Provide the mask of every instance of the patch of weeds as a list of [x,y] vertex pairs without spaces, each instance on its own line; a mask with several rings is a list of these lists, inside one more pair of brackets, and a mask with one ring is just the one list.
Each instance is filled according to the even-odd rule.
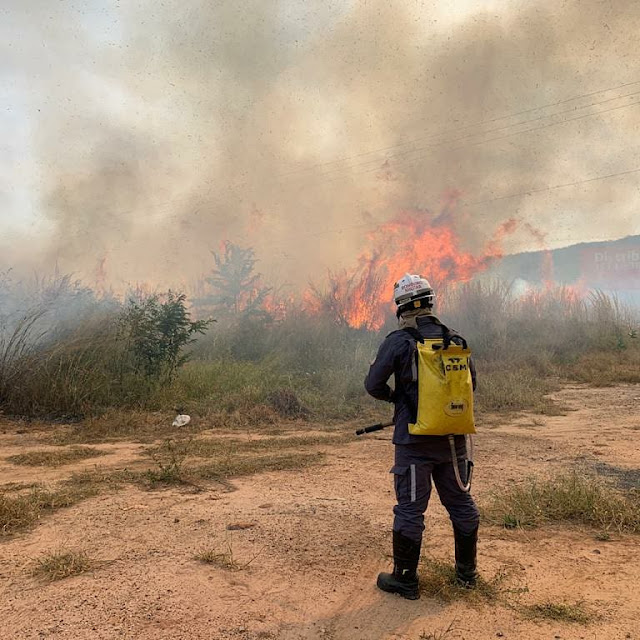
[[73,447],[65,450],[59,449],[34,451],[7,457],[6,460],[16,465],[33,466],[47,466],[56,467],[72,463],[86,459],[106,455],[106,452],[90,447]]
[[599,532],[598,532],[594,535],[594,539],[598,541],[609,541],[611,540],[611,536],[609,532],[605,531],[601,531]]
[[424,631],[419,636],[418,640],[442,640],[447,637],[451,633],[456,630],[454,625],[457,623],[457,620],[453,620],[446,628],[444,628],[430,632]]
[[475,588],[469,589],[459,584],[456,579],[455,569],[453,565],[436,559],[423,557],[420,564],[419,579],[420,592],[427,597],[434,598],[449,602],[460,599],[495,601],[499,593],[499,584],[504,579],[503,575],[499,574],[489,582],[479,575]]
[[71,506],[87,498],[97,495],[106,482],[106,477],[99,474],[84,473],[74,475],[70,479],[51,489],[36,486],[27,491],[16,493],[12,491],[4,491],[0,493],[0,537],[10,535],[33,526],[38,522],[40,518],[59,509]]
[[[192,440],[189,450],[190,456],[205,458],[229,456],[233,454],[243,454],[267,452],[285,449],[301,448],[315,446],[339,444],[352,440],[351,434],[336,434],[334,435],[322,435],[261,438],[253,440],[244,440],[225,438],[212,438]],[[158,448],[149,450],[150,455]]]
[[286,470],[303,468],[319,462],[324,458],[324,454],[320,453],[307,454],[267,455],[258,456],[232,457],[224,458],[203,466],[192,469],[191,474],[196,478],[217,480],[232,477],[244,476],[262,472]]
[[32,571],[32,575],[43,579],[47,581],[55,581],[87,572],[95,566],[95,564],[84,551],[69,551],[61,550],[45,555],[38,559]]
[[508,528],[535,527],[547,522],[573,522],[592,526],[606,531],[613,529],[619,532],[640,533],[640,498],[634,494],[622,494],[601,481],[598,477],[582,475],[575,472],[545,479],[532,479],[522,484],[506,488],[492,495],[489,502],[482,510],[483,517],[490,523]]
[[528,617],[539,619],[545,619],[569,623],[587,624],[597,618],[596,616],[585,608],[582,602],[578,602],[573,604],[547,602],[523,606],[522,611]]
[[214,566],[218,568],[234,571],[239,571],[245,569],[260,555],[260,551],[245,562],[239,562],[234,553],[231,537],[227,537],[223,545],[217,547],[203,548],[194,555],[194,559],[206,564]]
[[180,440],[166,439],[160,446],[153,449],[148,450],[148,454],[156,464],[157,469],[147,470],[144,475],[153,484],[185,484],[184,462],[189,455],[192,440]]
[[238,570],[239,566],[235,560],[232,552],[230,549],[226,551],[218,548],[206,548],[198,552],[194,557],[197,560],[203,563],[227,570]]

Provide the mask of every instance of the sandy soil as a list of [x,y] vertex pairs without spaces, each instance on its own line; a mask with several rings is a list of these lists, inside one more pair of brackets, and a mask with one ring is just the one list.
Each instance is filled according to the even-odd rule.
[[[412,602],[376,590],[376,573],[389,567],[391,509],[393,505],[390,432],[336,447],[326,447],[326,464],[298,471],[270,473],[234,480],[234,491],[218,487],[197,494],[181,489],[146,491],[131,487],[110,495],[101,495],[44,518],[34,530],[0,542],[0,638],[43,638],[78,639],[93,638],[287,640],[416,640],[423,638],[601,639],[640,638],[640,537],[614,535],[610,541],[597,541],[594,531],[567,526],[546,527],[526,532],[483,527],[479,548],[480,569],[487,579],[506,573],[500,603],[442,602],[426,598]],[[480,502],[494,488],[526,475],[586,466],[611,472],[610,466],[626,469],[625,482],[633,483],[640,465],[640,386],[600,389],[572,386],[557,394],[558,401],[570,410],[562,417],[523,416],[509,420],[484,418],[476,443],[476,472],[474,493]],[[0,443],[0,484],[60,479],[81,468],[128,466],[137,460],[140,444],[97,445],[111,455],[56,469],[19,468],[3,460],[9,455],[37,447],[38,433],[16,433],[16,427],[4,422]],[[32,559],[62,547],[83,550],[101,563],[91,573],[47,584],[29,575]],[[525,619],[516,605],[545,601],[583,603],[601,618],[587,625]],[[453,554],[450,524],[435,496],[428,512],[424,554],[450,561]],[[230,543],[235,561],[249,564],[236,572],[196,562],[193,554],[205,548],[223,548]],[[235,522],[254,525],[244,529],[228,531]]]

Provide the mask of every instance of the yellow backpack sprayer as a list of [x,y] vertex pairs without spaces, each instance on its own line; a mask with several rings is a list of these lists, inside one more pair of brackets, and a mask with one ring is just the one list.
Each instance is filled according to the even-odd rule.
[[[447,330],[442,338],[434,339],[425,339],[416,329],[404,328],[406,332],[415,339],[416,351],[413,364],[413,380],[418,385],[418,405],[413,412],[416,417],[415,423],[410,423],[408,429],[410,434],[422,436],[448,436],[456,480],[461,490],[466,492],[470,491],[473,471],[473,445],[472,434],[476,434],[473,406],[473,387],[470,366],[471,351],[464,339],[458,336],[460,344],[453,343],[451,333]],[[462,482],[458,465],[455,444],[455,435],[464,435],[466,447],[467,483]],[[356,435],[362,435],[392,426],[393,422],[373,425],[356,431]]]

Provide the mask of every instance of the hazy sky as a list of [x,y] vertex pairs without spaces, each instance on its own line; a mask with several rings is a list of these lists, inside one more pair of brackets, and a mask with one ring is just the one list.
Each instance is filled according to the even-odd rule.
[[478,247],[502,221],[514,216],[524,223],[505,243],[508,250],[535,249],[640,233],[638,172],[561,188],[554,187],[639,168],[640,74],[637,70],[637,35],[640,31],[640,3],[632,1],[570,0],[415,2],[409,0],[309,2],[258,0],[167,2],[8,0],[0,10],[0,246],[3,266],[42,270],[56,266],[92,279],[101,263],[111,281],[185,281],[209,270],[209,252],[226,239],[256,246],[264,271],[280,281],[306,281],[329,268],[348,267],[366,244],[365,234],[403,209],[438,210],[443,196],[454,189],[462,192],[457,223],[468,247]]

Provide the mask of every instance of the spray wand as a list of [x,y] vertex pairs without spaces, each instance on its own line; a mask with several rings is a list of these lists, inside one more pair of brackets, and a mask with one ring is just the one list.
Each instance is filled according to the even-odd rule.
[[375,424],[355,431],[355,434],[359,436],[365,434],[381,430],[394,425],[394,422],[391,422]]
[[[473,440],[471,436],[467,439],[465,436],[466,458],[465,462],[467,474],[467,483],[463,482],[460,473],[458,466],[458,458],[455,445],[455,440],[453,435],[449,435],[448,438],[451,449],[451,455],[456,481],[459,487],[463,492],[468,493],[471,488],[471,483],[473,475]],[[394,422],[376,424],[354,431],[357,436],[381,430],[394,425]]]

